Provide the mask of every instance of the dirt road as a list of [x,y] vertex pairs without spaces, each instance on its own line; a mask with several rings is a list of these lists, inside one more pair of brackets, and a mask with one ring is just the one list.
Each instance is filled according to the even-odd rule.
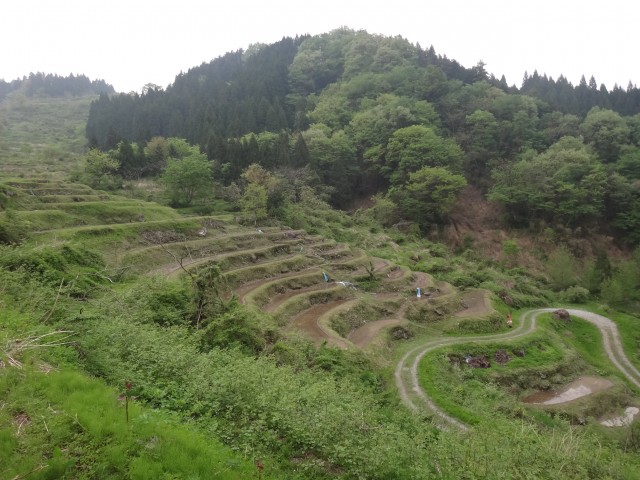
[[[446,337],[430,340],[406,352],[397,364],[394,375],[396,384],[403,403],[411,410],[415,412],[425,410],[434,414],[437,424],[442,428],[454,427],[463,430],[468,430],[468,426],[446,413],[434,404],[420,385],[418,374],[419,363],[427,353],[446,345],[474,342],[482,343],[521,337],[535,331],[537,317],[541,314],[557,310],[557,308],[547,308],[528,311],[521,315],[517,326],[509,332],[493,335],[468,337]],[[591,312],[570,309],[570,314],[588,321],[598,328],[603,338],[604,349],[609,359],[630,382],[640,387],[640,372],[633,366],[624,353],[616,323],[605,317]]]

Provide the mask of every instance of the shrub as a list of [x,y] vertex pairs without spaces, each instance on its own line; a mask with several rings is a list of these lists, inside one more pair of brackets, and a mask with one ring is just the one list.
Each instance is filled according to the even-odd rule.
[[460,321],[457,327],[447,332],[456,334],[461,333],[490,333],[500,331],[505,325],[504,320],[500,314],[496,313],[482,320],[474,319],[465,319]]
[[260,353],[265,347],[268,339],[275,335],[269,335],[264,326],[255,315],[244,308],[239,306],[223,314],[211,319],[203,330],[201,337],[201,351],[209,351],[215,347],[238,347],[250,353]]
[[452,271],[453,267],[449,261],[445,259],[441,258],[434,258],[427,260],[418,262],[413,269],[417,270],[422,271],[430,273],[444,273]]
[[589,290],[583,287],[578,286],[574,286],[568,288],[561,293],[561,298],[565,301],[571,303],[584,303],[588,301],[590,296]]
[[462,288],[476,287],[481,283],[471,275],[460,271],[454,271],[456,272],[451,272],[443,277],[444,280],[452,284],[457,287]]
[[5,213],[3,218],[0,218],[0,244],[6,244],[8,245],[21,243],[26,237],[28,228],[27,223],[23,221],[11,210],[7,210]]

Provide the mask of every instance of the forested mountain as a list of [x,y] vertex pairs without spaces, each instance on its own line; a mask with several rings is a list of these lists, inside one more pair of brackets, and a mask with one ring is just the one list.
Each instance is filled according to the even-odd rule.
[[[640,91],[632,84],[625,91],[616,86],[611,92],[591,79],[574,86],[561,76],[557,81],[537,73],[525,76],[521,90],[487,74],[482,63],[470,68],[398,37],[385,37],[342,28],[323,35],[286,38],[272,45],[255,45],[244,51],[233,52],[179,75],[167,90],[150,89],[144,94],[101,95],[92,105],[86,133],[91,145],[110,150],[136,143],[142,146],[154,137],[179,137],[199,146],[213,163],[214,178],[226,185],[236,181],[250,164],[257,163],[269,170],[310,166],[322,184],[330,188],[332,205],[344,208],[359,198],[382,192],[394,208],[393,219],[403,218],[418,222],[423,229],[446,221],[449,202],[467,184],[474,185],[505,206],[511,225],[522,226],[535,222],[616,230],[632,242],[640,242],[640,192],[636,183],[640,176]],[[146,163],[153,161],[128,154],[120,159],[123,171],[131,162]],[[134,169],[140,174],[158,172],[152,167]]]
[[10,93],[22,89],[27,96],[42,95],[57,97],[57,96],[70,95],[77,96],[91,94],[98,94],[102,93],[111,94],[115,92],[114,88],[103,80],[91,80],[84,75],[71,75],[64,77],[53,74],[32,73],[28,76],[8,82],[4,80],[0,79],[0,100]]

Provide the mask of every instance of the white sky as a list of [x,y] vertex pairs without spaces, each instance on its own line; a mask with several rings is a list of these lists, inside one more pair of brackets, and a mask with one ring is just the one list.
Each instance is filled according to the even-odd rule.
[[229,1],[167,0],[4,0],[0,6],[0,78],[9,81],[32,72],[85,74],[92,79],[103,79],[120,91],[140,90],[147,82],[167,87],[178,73],[254,43],[273,43],[284,36],[325,33],[342,26],[384,35],[399,35],[427,49],[432,44],[436,51],[469,67],[481,60],[485,62],[487,71],[499,77],[504,74],[509,84],[520,86],[525,71],[544,73],[556,78],[563,73],[575,86],[583,73],[588,81],[591,75],[611,89],[615,83],[625,88],[629,81],[640,85],[640,64],[637,51],[640,26],[640,2],[632,0],[610,0],[596,3],[585,0],[539,0],[535,2],[516,0],[364,0],[322,0],[313,2],[301,0],[235,0]]

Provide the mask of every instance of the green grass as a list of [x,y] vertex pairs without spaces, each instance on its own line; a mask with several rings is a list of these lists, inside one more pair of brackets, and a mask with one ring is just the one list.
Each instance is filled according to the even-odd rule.
[[274,296],[290,291],[310,287],[316,285],[321,286],[323,282],[320,270],[316,270],[310,273],[300,272],[300,275],[279,279],[275,279],[262,285],[251,292],[247,295],[246,300],[261,307],[270,302]]
[[202,225],[209,217],[192,217],[190,218],[172,218],[167,220],[149,221],[119,224],[106,224],[73,226],[39,232],[33,232],[30,237],[36,242],[76,241],[87,245],[91,245],[95,248],[103,248],[114,243],[124,243],[139,246],[144,245],[148,246],[149,242],[142,237],[145,233],[164,232],[162,231],[184,235],[188,234],[195,235]]
[[603,374],[618,374],[617,369],[614,368],[604,351],[602,337],[597,327],[586,321],[574,316],[569,323],[558,321],[553,319],[549,313],[540,317],[538,321],[540,326],[552,329],[558,333],[563,343],[569,348],[573,349],[586,361]]
[[83,478],[120,479],[197,478],[246,479],[255,473],[252,464],[218,442],[177,421],[172,416],[142,407],[134,401],[129,402],[129,423],[126,422],[124,400],[120,397],[122,393],[76,371],[63,369],[46,374],[32,367],[22,370],[7,368],[0,377],[0,392],[4,403],[0,413],[0,448],[3,453],[3,460],[0,464],[0,477],[9,479],[22,475],[37,479],[54,478]]
[[[121,479],[196,478],[244,479],[256,474],[251,461],[221,444],[216,438],[182,422],[174,415],[144,407],[132,398],[129,403],[129,420],[127,424],[123,384],[116,388],[107,386],[102,380],[88,376],[77,369],[78,358],[74,349],[68,347],[40,348],[11,353],[25,368],[19,369],[8,365],[10,349],[17,339],[49,333],[54,329],[38,324],[38,315],[27,309],[22,312],[0,293],[0,358],[4,363],[0,376],[0,479],[24,478],[35,479],[80,478]],[[265,478],[281,478],[275,473]],[[39,294],[36,286],[30,296]],[[270,466],[274,463],[266,460],[265,465]]]
[[4,123],[0,143],[0,172],[6,175],[45,175],[51,178],[64,178],[77,164],[86,144],[85,129],[90,103],[96,96],[66,97],[27,97],[20,92],[14,92],[0,102],[0,122]]
[[[158,205],[148,204],[141,204],[117,205],[109,202],[101,203],[87,203],[72,204],[44,204],[45,208],[37,210],[21,210],[15,211],[15,216],[20,220],[28,223],[32,230],[46,231],[57,229],[82,226],[91,224],[98,225],[130,223],[146,221],[159,221],[177,219],[177,214],[171,210]],[[5,214],[0,212],[0,218]]]
[[442,353],[433,353],[425,355],[420,365],[418,373],[420,381],[420,385],[435,404],[452,416],[469,425],[477,425],[481,421],[483,417],[464,407],[460,403],[454,399],[452,393],[459,395],[463,394],[463,390],[460,384],[453,385],[450,379],[446,380],[446,386],[441,382],[442,374],[443,358]]
[[[506,410],[510,410],[518,401],[499,384],[522,391],[551,385],[539,380],[548,378],[559,383],[564,382],[566,376],[558,374],[565,371],[569,363],[567,353],[559,343],[551,340],[548,336],[536,336],[507,343],[472,343],[452,345],[427,353],[422,360],[419,367],[419,377],[421,386],[439,407],[451,415],[470,425],[476,425],[483,421],[488,421],[495,416],[499,405],[504,405]],[[474,356],[483,355],[492,364],[490,369],[469,368],[463,360],[466,355]],[[495,361],[494,354],[498,350],[505,350],[512,359],[503,366]],[[459,365],[451,362],[448,355],[457,356],[461,361]],[[514,355],[515,350],[525,350],[525,355],[521,357]]]
[[324,290],[305,292],[290,298],[279,306],[272,315],[276,316],[281,325],[284,325],[295,316],[305,310],[316,305],[346,299],[357,298],[356,293],[351,289],[339,287],[340,288],[331,288]]

